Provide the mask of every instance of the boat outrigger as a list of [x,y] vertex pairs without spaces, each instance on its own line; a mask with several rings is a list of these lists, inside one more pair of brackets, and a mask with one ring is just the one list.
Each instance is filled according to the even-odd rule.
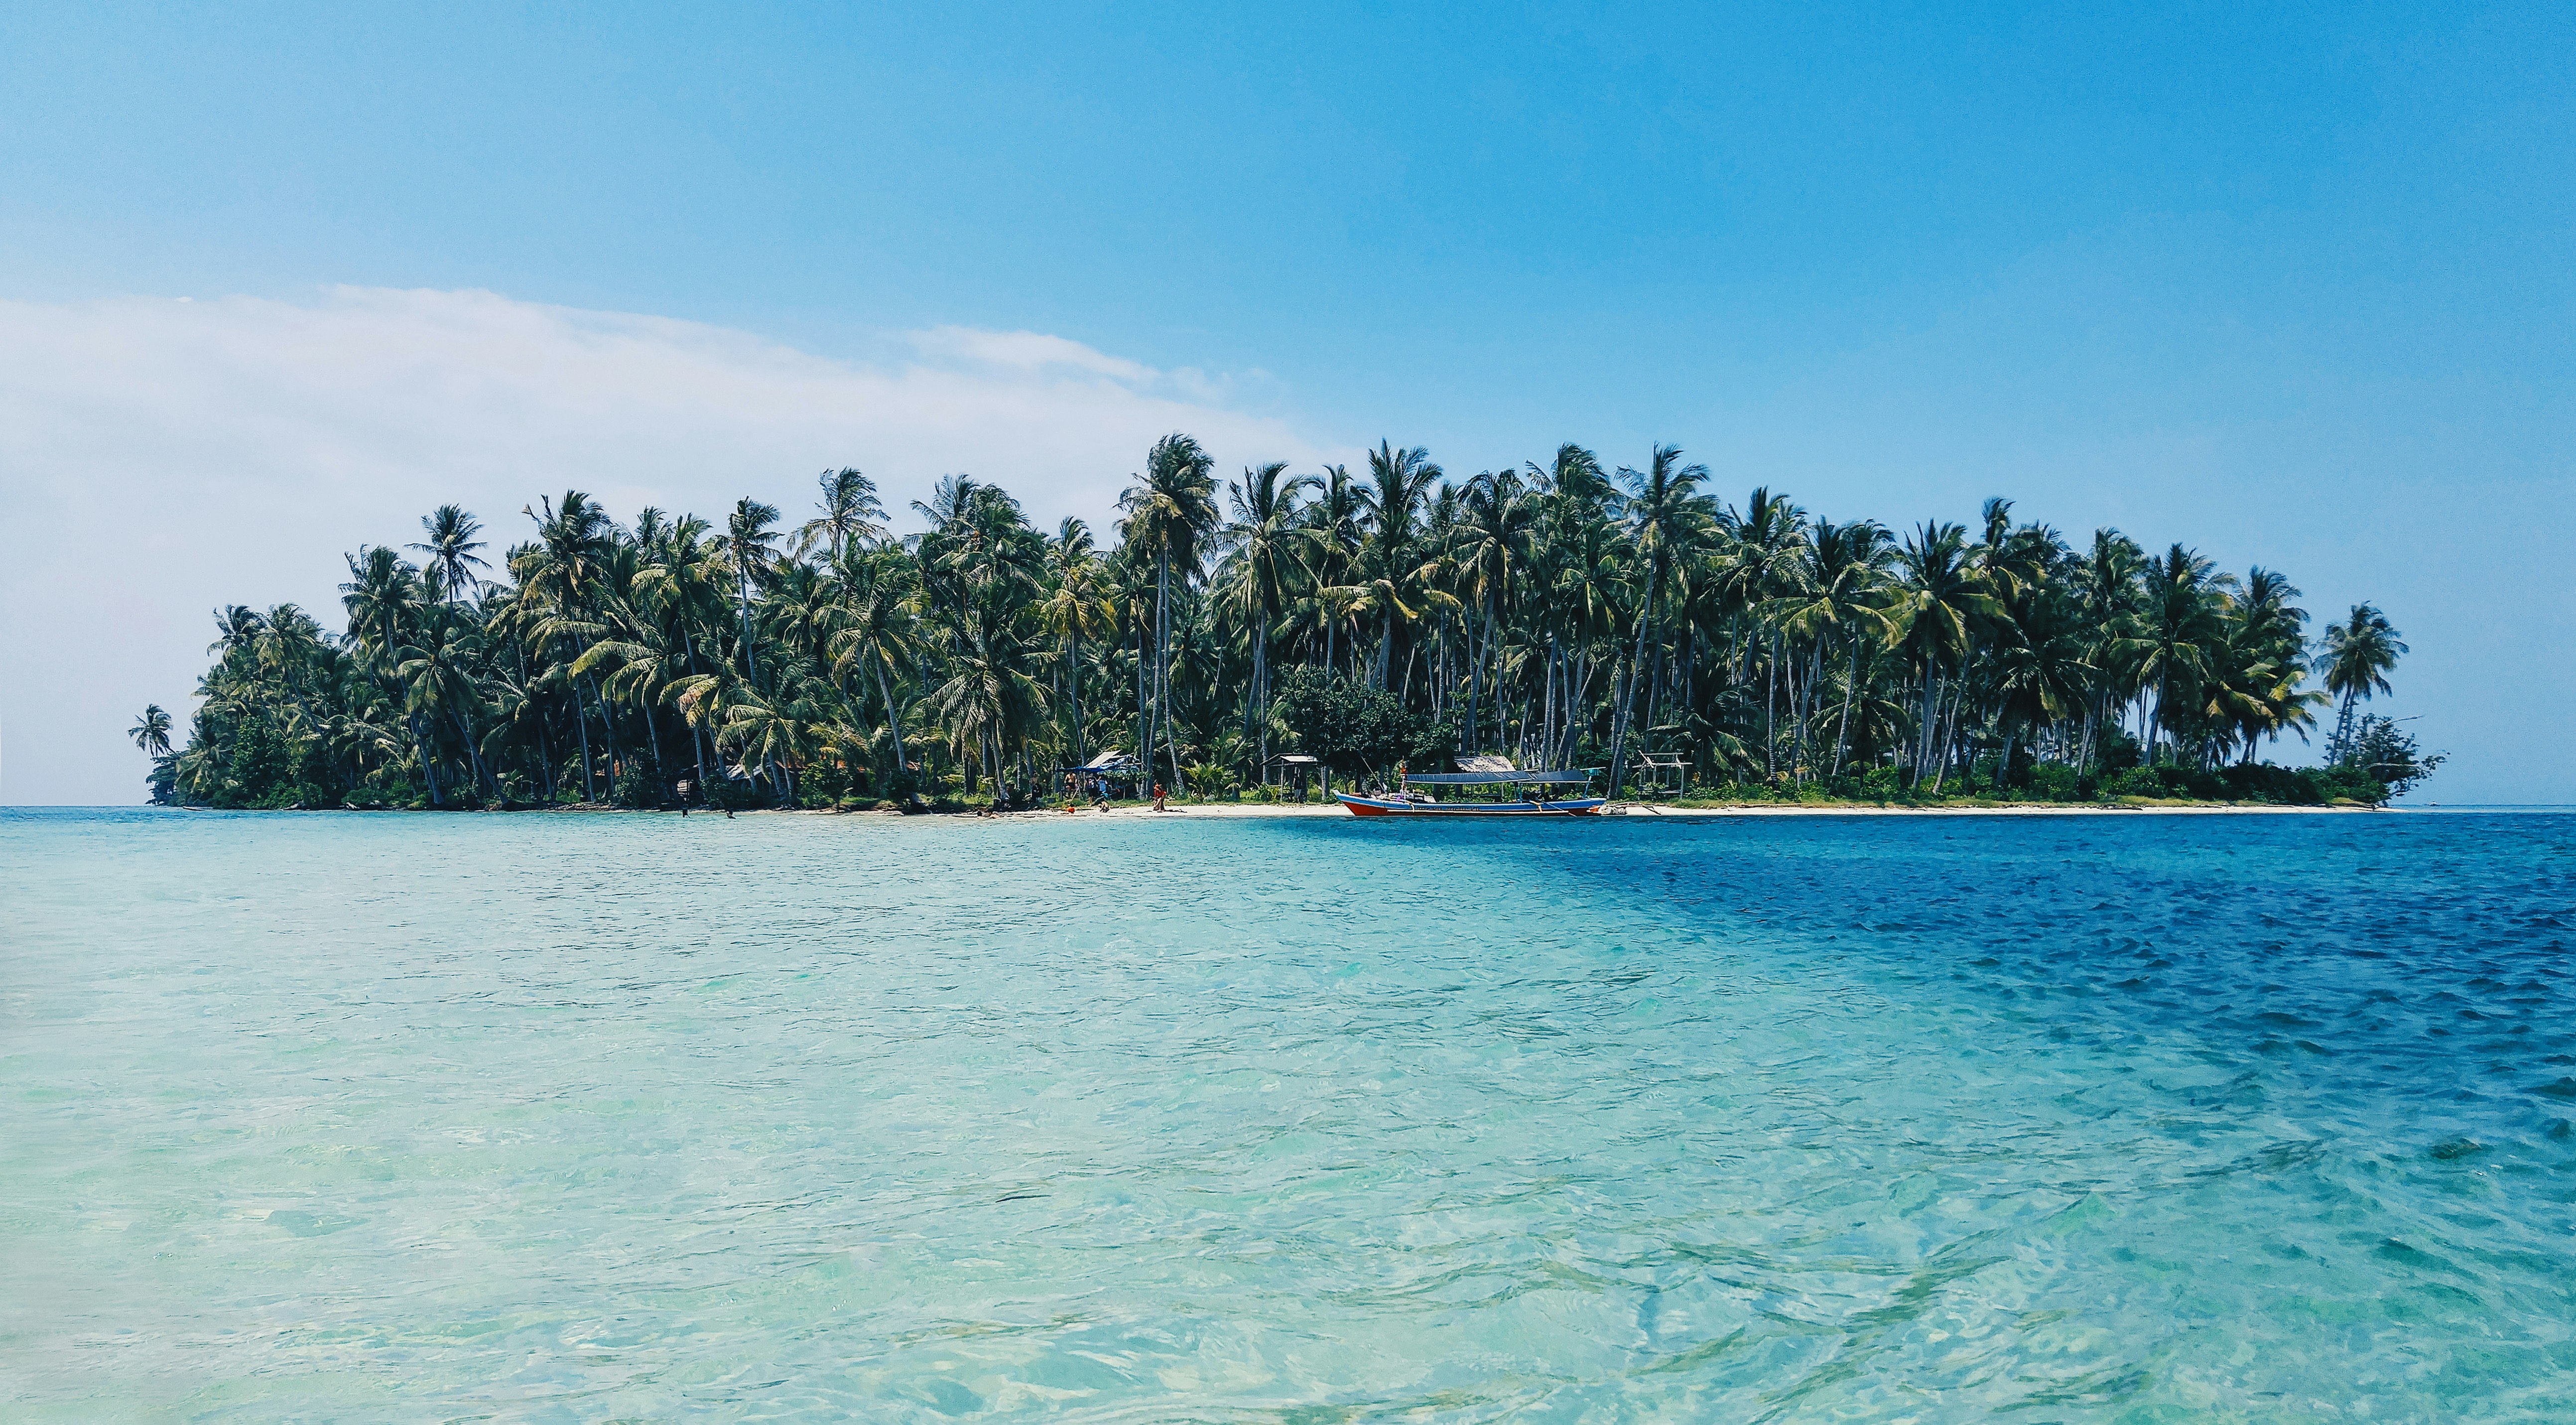
[[[1367,795],[1335,791],[1332,795],[1357,816],[1496,818],[1598,814],[1607,799],[1587,795],[1550,799],[1549,790],[1569,786],[1587,790],[1599,769],[1517,770],[1501,757],[1460,758],[1460,772],[1407,774],[1399,767],[1398,790]],[[1510,800],[1439,800],[1435,792],[1417,791],[1416,787],[1437,788],[1499,787],[1513,789],[1519,794]]]

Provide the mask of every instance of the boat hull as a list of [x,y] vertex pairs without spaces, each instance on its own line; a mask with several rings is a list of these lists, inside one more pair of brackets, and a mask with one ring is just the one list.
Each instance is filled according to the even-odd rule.
[[1470,802],[1424,803],[1361,796],[1336,791],[1332,795],[1354,815],[1367,817],[1478,819],[1579,816],[1596,814],[1606,801],[1601,798],[1582,798],[1548,802],[1474,803]]

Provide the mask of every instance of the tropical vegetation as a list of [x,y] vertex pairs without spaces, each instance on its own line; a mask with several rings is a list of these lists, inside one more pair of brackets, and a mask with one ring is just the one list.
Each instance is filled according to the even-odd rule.
[[[1379,444],[1359,470],[1260,464],[1227,481],[1189,435],[1154,444],[1101,536],[1079,518],[1042,531],[1000,486],[952,475],[911,508],[920,531],[897,537],[871,480],[855,468],[825,471],[801,524],[748,497],[714,520],[646,508],[624,524],[578,489],[526,507],[524,537],[503,547],[479,518],[451,504],[423,518],[420,538],[348,554],[338,632],[297,606],[223,608],[184,746],[157,705],[132,728],[160,799],[207,806],[935,805],[1050,795],[1064,770],[1122,753],[1134,779],[1210,796],[1261,794],[1274,757],[1301,751],[1347,778],[1381,778],[1469,753],[1500,753],[1527,765],[1594,767],[1624,793],[1896,800],[2184,795],[2284,801],[2385,800],[2437,766],[2396,723],[2366,713],[2407,645],[2369,604],[2312,633],[2296,587],[2267,567],[2235,575],[2178,542],[2158,554],[2111,528],[2078,543],[1992,499],[1973,523],[1832,522],[1765,487],[1730,503],[1672,446],[1615,470],[1573,443],[1543,462],[1453,479],[1421,449]],[[2329,718],[2322,767],[2291,771],[2261,759]]]

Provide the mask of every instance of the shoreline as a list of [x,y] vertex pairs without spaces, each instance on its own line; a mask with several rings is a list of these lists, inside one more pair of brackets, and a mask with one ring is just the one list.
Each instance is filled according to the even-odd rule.
[[[2476,807],[2191,803],[2144,801],[2100,804],[2025,804],[1909,806],[1890,804],[1734,804],[1714,806],[1680,806],[1633,803],[1605,806],[1599,816],[1683,820],[1780,817],[2039,817],[2153,815],[2298,815],[2482,810]],[[908,812],[887,808],[738,808],[736,817],[789,816],[939,823],[966,820],[1050,821],[1116,819],[1349,817],[1347,810],[1336,804],[1205,803],[1173,806],[1161,814],[1142,804],[1099,809],[1087,805],[1069,813],[1057,808],[990,813],[971,809]],[[571,804],[503,810],[406,808],[274,808],[265,811],[311,814],[378,814],[677,816],[678,808],[636,808],[597,804]],[[264,809],[173,806],[172,811],[258,811]],[[692,808],[690,815],[724,817],[721,809]]]
[[[2278,814],[2329,814],[2387,810],[2369,807],[2191,805],[2175,806],[2143,805],[2079,806],[2058,805],[1959,807],[1737,805],[1722,807],[1670,807],[1635,804],[1603,808],[1600,817],[1697,820],[1736,817],[2096,816],[2144,813],[2180,815]],[[1134,817],[1161,819],[1176,815],[1211,815],[1219,818],[1324,816],[1349,818],[1350,814],[1340,807],[1211,804],[1181,807],[1159,814],[1146,807],[1123,807],[1100,811],[1084,808],[1071,818]],[[1009,819],[1068,820],[1061,810],[999,813]],[[797,811],[795,815],[870,814]]]
[[[1607,807],[1598,815],[1606,818],[1697,819],[1740,817],[1848,817],[2206,815],[2344,814],[2387,812],[2385,807],[2208,804],[2010,805],[1981,806],[1781,805],[1746,804],[1712,807],[1676,807],[1634,803]],[[1070,813],[1057,808],[982,814],[974,811],[908,813],[894,810],[849,810],[822,808],[739,810],[735,816],[847,817],[905,821],[1003,820],[1053,822],[1111,819],[1168,820],[1177,817],[1224,819],[1303,818],[1353,818],[1339,805],[1210,803],[1173,806],[1160,814],[1148,806],[1083,807]],[[560,813],[673,815],[677,813],[612,807],[570,806],[543,810]],[[693,811],[692,815],[723,815],[719,812]]]

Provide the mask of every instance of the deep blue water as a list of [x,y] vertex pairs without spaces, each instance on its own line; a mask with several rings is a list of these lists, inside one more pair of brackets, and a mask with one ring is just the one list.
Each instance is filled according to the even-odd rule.
[[768,1418],[1170,1420],[2576,1420],[2576,1020],[2569,1017],[2576,818],[2562,814],[1798,819],[1457,827],[1302,821],[231,815],[0,813],[0,1395],[12,1419]]

